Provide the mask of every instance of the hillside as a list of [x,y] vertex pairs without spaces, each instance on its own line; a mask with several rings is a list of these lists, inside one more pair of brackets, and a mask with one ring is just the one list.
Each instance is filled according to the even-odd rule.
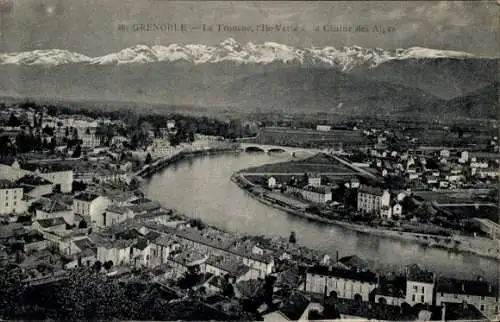
[[252,108],[267,107],[274,110],[289,111],[316,111],[356,114],[388,114],[400,111],[408,111],[408,106],[420,106],[424,107],[430,104],[438,104],[441,100],[420,90],[373,80],[365,79],[358,76],[343,73],[330,69],[304,68],[288,68],[249,76],[235,81],[224,93],[231,98],[234,105],[238,103],[245,108]]
[[373,68],[369,69],[364,68],[354,71],[354,73],[373,79],[420,89],[427,92],[444,99],[449,99],[460,96],[478,89],[498,80],[499,59],[482,59],[474,58],[466,59],[444,58],[428,59],[430,58],[423,58],[421,59],[395,60],[388,61]]
[[462,115],[469,115],[474,118],[479,118],[498,119],[499,108],[499,98],[500,82],[494,82],[484,87],[472,92],[450,100],[445,103],[444,106],[446,113],[456,113]]

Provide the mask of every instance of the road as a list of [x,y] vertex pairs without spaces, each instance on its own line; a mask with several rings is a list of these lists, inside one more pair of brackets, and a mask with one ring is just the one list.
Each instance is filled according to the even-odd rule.
[[376,180],[380,180],[381,179],[377,176],[357,166],[356,166],[350,162],[349,162],[334,155],[331,155],[332,158],[346,166],[347,166],[366,176]]
[[[296,176],[304,175],[304,172],[242,172],[239,174],[244,175],[260,175],[264,176],[265,175],[298,175]],[[357,174],[354,172],[316,172],[320,175],[341,176],[354,176]]]

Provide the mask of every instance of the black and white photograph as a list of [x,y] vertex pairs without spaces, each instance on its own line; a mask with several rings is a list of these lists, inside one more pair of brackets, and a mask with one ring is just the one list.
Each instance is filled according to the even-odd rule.
[[500,321],[499,120],[500,1],[200,1],[136,0],[0,0],[0,321],[334,321]]

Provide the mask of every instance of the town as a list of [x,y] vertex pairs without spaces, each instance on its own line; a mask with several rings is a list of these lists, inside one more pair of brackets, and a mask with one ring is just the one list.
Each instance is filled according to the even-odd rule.
[[450,147],[422,145],[421,138],[389,127],[379,128],[362,122],[337,129],[323,122],[306,129],[297,125],[267,126],[261,122],[221,121],[204,117],[158,116],[80,111],[67,108],[25,102],[1,106],[0,111],[0,220],[0,319],[47,319],[228,320],[258,320],[269,321],[350,319],[407,320],[494,320],[499,314],[499,289],[497,283],[479,276],[468,279],[449,277],[416,263],[388,273],[371,266],[370,261],[355,254],[340,257],[338,252],[323,252],[300,245],[300,234],[291,231],[288,238],[275,236],[253,236],[208,225],[200,218],[190,217],[147,196],[142,187],[144,181],[156,171],[182,160],[213,153],[255,153],[284,154],[291,150],[290,161],[263,165],[238,171],[232,178],[236,184],[266,204],[328,224],[337,224],[372,233],[392,234],[434,247],[469,252],[496,259],[500,259],[498,213],[498,138],[491,132],[474,137],[468,132],[443,126],[441,130],[463,139],[463,145]]

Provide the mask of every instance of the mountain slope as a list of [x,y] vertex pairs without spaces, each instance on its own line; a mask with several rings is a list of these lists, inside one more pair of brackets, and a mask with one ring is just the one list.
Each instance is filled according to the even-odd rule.
[[361,69],[352,72],[373,79],[420,89],[447,100],[478,89],[498,80],[499,59],[478,59],[480,58],[466,59],[440,58],[434,59],[424,58],[424,59],[392,60],[377,66],[371,69]]
[[232,103],[247,108],[260,108],[265,107],[285,111],[323,111],[341,113],[370,114],[388,114],[406,110],[410,106],[426,106],[430,104],[438,104],[441,100],[420,90],[392,84],[362,78],[358,76],[343,73],[330,69],[306,68],[290,68],[249,76],[235,81],[225,91],[226,96],[230,97]]
[[462,96],[455,98],[445,102],[444,107],[445,113],[455,113],[461,115],[470,115],[470,117],[477,118],[498,119],[499,111],[498,107],[499,101],[500,82],[494,82],[480,89]]

